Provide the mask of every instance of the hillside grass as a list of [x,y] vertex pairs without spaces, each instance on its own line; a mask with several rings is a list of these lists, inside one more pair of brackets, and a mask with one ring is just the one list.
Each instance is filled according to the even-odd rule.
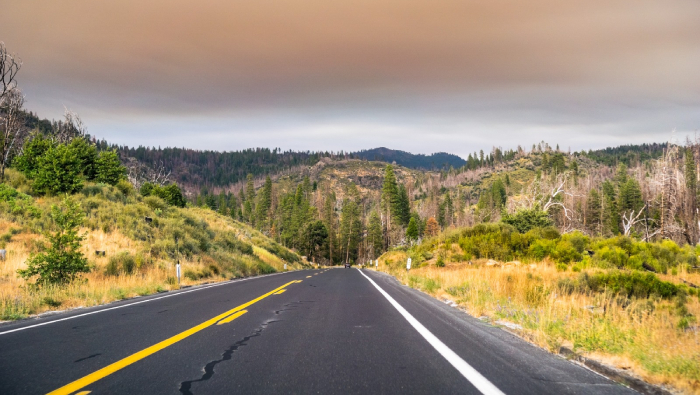
[[[522,337],[555,353],[563,345],[585,355],[633,373],[652,383],[667,385],[687,393],[700,393],[700,328],[696,319],[700,314],[700,297],[695,289],[684,283],[700,284],[700,274],[682,261],[662,272],[654,274],[627,267],[609,267],[607,261],[589,258],[587,263],[571,261],[566,265],[550,256],[539,259],[526,257],[521,261],[494,260],[484,256],[476,258],[460,246],[474,245],[464,241],[449,243],[450,238],[464,239],[468,231],[458,229],[405,251],[390,251],[380,258],[379,270],[389,273],[404,284],[420,290],[442,300],[455,302],[470,314],[497,325],[496,321],[516,324],[523,328],[515,331]],[[651,247],[667,252],[672,249],[677,254],[672,259],[690,259],[679,254],[683,248],[664,242]],[[414,268],[406,272],[406,258],[413,257]],[[596,247],[596,253],[614,243],[597,240],[603,246]],[[441,256],[445,266],[436,265]]]
[[[18,277],[17,270],[26,268],[26,261],[31,254],[43,251],[48,247],[42,234],[52,230],[53,225],[48,215],[51,205],[60,205],[63,197],[33,197],[20,193],[29,191],[26,179],[10,169],[8,183],[4,185],[5,197],[0,196],[0,248],[7,249],[7,259],[0,263],[0,320],[13,320],[52,310],[92,306],[136,296],[177,289],[175,261],[180,260],[182,273],[181,286],[188,286],[274,272],[283,271],[285,262],[290,270],[298,270],[306,265],[299,256],[246,225],[207,209],[170,207],[157,197],[142,197],[129,188],[128,184],[117,187],[95,184],[86,185],[81,192],[72,196],[87,216],[80,233],[85,235],[81,251],[89,260],[91,271],[67,286],[44,286],[37,289]],[[104,251],[104,256],[97,255],[95,251]],[[151,223],[146,222],[145,217],[153,218]],[[176,250],[175,236],[178,240]]]

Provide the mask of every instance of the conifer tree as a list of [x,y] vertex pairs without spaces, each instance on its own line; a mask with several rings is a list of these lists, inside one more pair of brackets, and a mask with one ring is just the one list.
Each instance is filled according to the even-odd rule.
[[600,232],[601,218],[601,208],[602,208],[600,195],[596,189],[590,189],[587,200],[586,221],[588,228],[597,232]]
[[416,222],[415,218],[411,217],[408,224],[406,231],[406,238],[411,244],[418,240],[419,235],[418,234],[418,226]]
[[620,220],[620,216],[615,194],[615,189],[613,184],[608,179],[602,184],[603,194],[602,216],[603,232],[605,236],[610,234],[615,235],[619,234]]
[[382,212],[386,215],[387,221],[387,228],[390,229],[390,225],[392,221],[400,220],[400,218],[394,218],[396,211],[398,200],[398,187],[392,165],[386,165],[385,174],[382,188],[381,201]]
[[426,236],[431,237],[436,236],[439,232],[439,226],[438,222],[434,217],[430,217],[426,222],[425,231],[426,232],[424,232]]
[[272,200],[272,183],[271,178],[267,176],[263,187],[260,191],[258,195],[258,201],[256,207],[256,223],[259,229],[266,229],[269,225],[269,219]]
[[371,254],[372,259],[375,259],[383,253],[383,236],[382,231],[381,220],[377,212],[373,211],[370,216],[369,220],[368,229],[368,242],[372,255]]

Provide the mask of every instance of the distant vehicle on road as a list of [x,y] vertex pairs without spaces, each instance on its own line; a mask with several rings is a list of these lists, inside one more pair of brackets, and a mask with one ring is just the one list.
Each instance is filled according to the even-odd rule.
[[351,264],[349,263],[345,263],[344,266],[346,268],[350,268],[351,266]]

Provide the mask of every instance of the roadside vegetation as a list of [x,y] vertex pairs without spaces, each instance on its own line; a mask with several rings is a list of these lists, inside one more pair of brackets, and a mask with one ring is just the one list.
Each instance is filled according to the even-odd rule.
[[[513,226],[501,223],[449,230],[409,248],[401,248],[385,253],[380,259],[379,269],[395,276],[403,283],[446,301],[455,303],[472,315],[495,325],[508,326],[522,337],[554,352],[562,346],[641,376],[649,382],[668,385],[685,392],[700,393],[700,329],[697,318],[700,314],[700,272],[698,266],[700,247],[680,246],[669,240],[646,243],[622,236],[611,238],[588,237],[578,232],[562,235],[554,228],[534,228],[524,233],[518,232]],[[406,273],[406,259],[412,257],[412,269]]]
[[10,168],[6,172],[6,183],[0,184],[0,249],[7,249],[7,259],[0,263],[0,319],[9,320],[22,318],[49,310],[95,305],[126,298],[174,289],[178,287],[175,275],[175,261],[181,261],[183,286],[280,271],[288,264],[288,269],[300,269],[303,263],[299,256],[246,225],[203,208],[180,208],[152,194],[144,196],[123,178],[114,185],[88,182],[74,195],[31,196],[33,185],[24,174]]

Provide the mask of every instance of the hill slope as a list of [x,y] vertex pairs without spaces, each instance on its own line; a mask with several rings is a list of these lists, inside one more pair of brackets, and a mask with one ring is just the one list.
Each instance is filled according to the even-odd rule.
[[381,161],[390,163],[395,162],[399,165],[410,168],[417,169],[430,170],[447,169],[451,167],[458,168],[465,165],[466,161],[459,156],[443,152],[435,153],[430,155],[414,154],[399,150],[395,150],[383,147],[372,149],[352,153],[352,156],[362,159],[377,161]]

